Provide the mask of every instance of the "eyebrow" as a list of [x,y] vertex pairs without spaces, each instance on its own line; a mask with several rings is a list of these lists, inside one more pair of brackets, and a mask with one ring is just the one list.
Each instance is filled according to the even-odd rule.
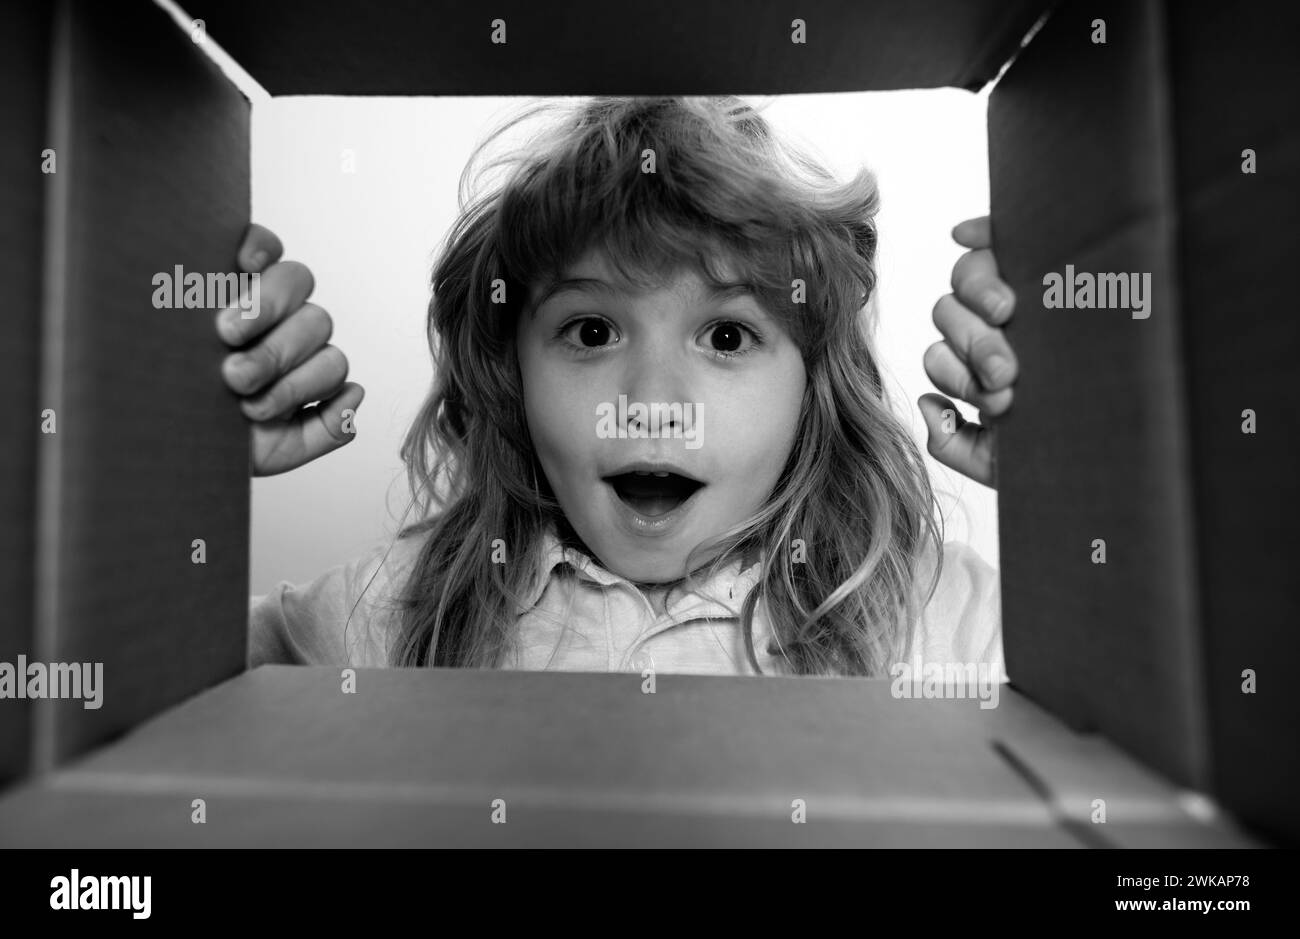
[[[617,292],[617,288],[604,280],[597,278],[570,277],[558,279],[550,283],[537,300],[529,309],[529,318],[534,317],[538,309],[548,301],[558,295],[571,292],[586,294],[600,294],[609,295]],[[752,284],[744,282],[735,282],[709,285],[706,290],[707,297],[712,303],[742,296],[757,298],[757,292]]]
[[549,283],[535,303],[531,305],[529,312],[530,317],[535,315],[536,311],[549,300],[560,294],[571,292],[593,294],[609,294],[615,292],[613,287],[606,282],[597,278],[577,278],[572,277],[557,279]]

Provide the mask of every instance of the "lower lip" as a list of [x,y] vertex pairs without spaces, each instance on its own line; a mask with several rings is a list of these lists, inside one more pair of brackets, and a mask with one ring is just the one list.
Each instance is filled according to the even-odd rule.
[[644,516],[620,498],[612,485],[605,482],[609,496],[625,530],[630,534],[641,536],[661,537],[669,535],[679,528],[687,515],[698,501],[700,494],[707,488],[701,485],[685,501],[666,513],[656,516]]

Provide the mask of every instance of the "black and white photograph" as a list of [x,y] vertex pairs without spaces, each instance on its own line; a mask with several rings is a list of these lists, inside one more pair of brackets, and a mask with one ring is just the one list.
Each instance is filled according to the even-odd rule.
[[923,901],[936,877],[971,904],[1016,876],[1021,916],[1037,901],[1087,917],[1261,912],[1276,851],[1300,844],[1300,711],[1287,668],[1299,659],[1293,390],[1300,344],[1288,276],[1300,193],[1295,6],[1267,0],[933,0],[500,3],[319,0],[5,0],[0,258],[13,306],[0,319],[0,378],[11,426],[0,466],[0,855],[12,871],[4,903],[23,915],[196,923],[216,864],[281,877],[287,895],[337,874],[336,849],[369,851],[353,890],[421,889],[411,865],[459,865],[468,881],[507,876],[479,848],[533,880],[541,848],[598,877],[603,850],[675,852],[687,877],[723,848],[739,885],[771,867],[758,849],[817,849],[831,868],[868,866],[900,903]]

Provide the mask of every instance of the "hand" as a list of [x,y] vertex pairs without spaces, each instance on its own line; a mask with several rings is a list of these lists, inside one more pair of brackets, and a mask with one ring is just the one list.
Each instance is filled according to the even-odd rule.
[[223,341],[239,350],[222,362],[222,375],[228,387],[240,397],[240,408],[251,422],[251,475],[268,476],[292,470],[351,441],[355,435],[355,411],[364,397],[364,388],[346,380],[348,361],[339,348],[327,344],[333,325],[328,312],[306,300],[315,286],[309,268],[295,261],[279,261],[284,250],[278,236],[256,223],[249,227],[237,256],[241,271],[260,274],[260,308],[253,318],[244,318],[239,307],[225,310],[217,318],[217,330]]
[[1013,316],[1015,293],[999,277],[996,261],[991,250],[991,223],[987,216],[961,222],[952,232],[955,242],[970,249],[955,263],[951,281],[954,292],[944,296],[934,305],[933,321],[945,339],[927,348],[924,358],[925,372],[939,390],[978,407],[982,424],[964,420],[951,400],[931,392],[917,400],[928,429],[928,452],[941,463],[981,483],[996,489],[997,475],[994,419],[1009,410],[1019,366],[1002,327]]

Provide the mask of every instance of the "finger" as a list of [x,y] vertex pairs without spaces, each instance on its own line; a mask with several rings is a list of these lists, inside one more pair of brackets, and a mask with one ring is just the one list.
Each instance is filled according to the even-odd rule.
[[285,423],[254,424],[252,431],[253,475],[270,476],[293,469],[347,444],[357,436],[356,412],[365,396],[364,387],[347,381],[334,396],[300,412]]
[[960,257],[954,266],[951,281],[955,294],[966,306],[982,315],[992,324],[1001,325],[1011,318],[1015,303],[1014,292],[1000,277],[996,261],[991,250],[981,249],[968,252]]
[[238,263],[241,270],[249,273],[261,272],[279,260],[283,254],[283,246],[279,238],[269,229],[251,222],[246,231],[238,253]]
[[940,463],[987,486],[996,488],[996,464],[992,430],[977,423],[963,419],[953,402],[937,394],[925,394],[917,402],[927,426],[928,436],[927,451]]
[[217,315],[217,325],[220,336],[231,346],[240,346],[267,332],[290,313],[300,308],[315,288],[314,278],[309,268],[297,261],[283,261],[273,265],[265,271],[256,275],[257,302],[253,304],[251,317],[244,309],[245,304],[223,310]]
[[983,391],[990,392],[1010,386],[1018,375],[1018,363],[1003,330],[988,324],[950,293],[938,300],[933,310],[933,322],[958,356],[976,376]]
[[963,221],[952,229],[952,237],[958,244],[971,249],[992,248],[991,223],[989,216],[982,216]]
[[251,395],[304,362],[327,344],[332,334],[332,319],[324,309],[312,303],[306,303],[284,320],[260,341],[246,350],[229,355],[222,364],[223,377],[231,390],[241,395]]
[[322,400],[335,394],[346,378],[348,367],[347,358],[337,346],[327,345],[306,361],[280,378],[266,391],[254,398],[241,400],[240,405],[245,415],[252,421],[267,421],[282,417],[310,402]]
[[1009,388],[984,392],[967,366],[947,342],[943,341],[934,344],[926,350],[923,360],[925,370],[930,379],[940,391],[970,403],[991,416],[999,416],[1010,408],[1014,392]]

